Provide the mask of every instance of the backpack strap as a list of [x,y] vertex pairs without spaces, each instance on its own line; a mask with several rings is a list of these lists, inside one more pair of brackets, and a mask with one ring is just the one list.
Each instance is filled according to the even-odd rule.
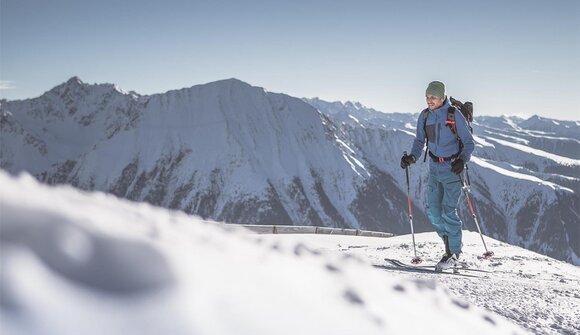
[[458,111],[455,106],[450,106],[447,111],[447,118],[445,123],[448,128],[449,126],[449,128],[456,138],[459,144],[459,150],[457,154],[455,155],[459,156],[461,153],[463,149],[463,144],[457,133],[456,123],[455,118],[455,112]]
[[449,127],[452,133],[458,138],[455,119],[455,114],[456,108],[452,106],[450,106],[447,111],[447,118],[445,123],[447,127]]

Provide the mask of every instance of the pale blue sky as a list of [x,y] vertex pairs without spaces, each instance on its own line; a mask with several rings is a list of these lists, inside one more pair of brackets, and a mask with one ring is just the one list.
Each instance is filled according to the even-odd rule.
[[428,1],[353,1],[164,1],[0,0],[0,97],[11,100],[35,97],[75,75],[89,83],[114,83],[125,89],[144,94],[158,93],[222,79],[234,77],[270,91],[286,93],[298,97],[319,97],[326,100],[353,100],[386,112],[416,112],[423,108],[425,87],[431,79],[447,82],[448,92],[456,98],[474,100],[476,113],[484,115],[517,114],[530,116],[534,114],[561,119],[580,120],[580,0]]

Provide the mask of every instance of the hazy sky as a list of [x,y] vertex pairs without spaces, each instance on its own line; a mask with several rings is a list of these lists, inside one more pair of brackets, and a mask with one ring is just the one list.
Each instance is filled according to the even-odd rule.
[[385,112],[417,112],[425,106],[424,93],[429,80],[446,81],[449,94],[457,98],[473,100],[478,115],[518,114],[529,116],[534,114],[561,119],[580,120],[580,0],[426,1],[413,0],[351,1],[242,1],[166,1],[0,0],[0,97],[11,100],[35,97],[76,75],[88,83],[115,83],[125,90],[148,95],[233,77],[274,92],[282,92],[298,97],[319,97],[326,100],[353,100]]

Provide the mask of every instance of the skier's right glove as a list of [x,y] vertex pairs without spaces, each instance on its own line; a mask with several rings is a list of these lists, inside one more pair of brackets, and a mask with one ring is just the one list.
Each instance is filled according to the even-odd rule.
[[416,162],[416,159],[414,155],[410,155],[404,154],[401,159],[401,161],[400,165],[402,169],[406,169],[408,167],[412,164]]

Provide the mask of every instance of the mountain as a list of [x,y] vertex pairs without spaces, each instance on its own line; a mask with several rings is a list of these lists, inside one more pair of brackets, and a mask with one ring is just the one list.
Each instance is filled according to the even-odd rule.
[[[364,164],[327,117],[302,100],[285,95],[268,92],[235,79],[231,79],[150,96],[142,96],[126,93],[112,85],[87,85],[75,77],[36,99],[1,103],[5,115],[2,121],[2,168],[14,173],[24,170],[31,172],[40,180],[50,184],[67,183],[86,190],[101,190],[129,199],[181,210],[217,220],[238,223],[271,224],[299,224],[348,227],[405,232],[406,227],[401,214],[393,209],[404,204],[405,196],[390,177]],[[399,223],[389,227],[385,225],[386,220]],[[389,202],[379,200],[389,193]],[[375,193],[360,192],[365,188],[370,189]]]
[[[525,334],[526,330],[543,334],[574,333],[579,331],[577,320],[580,274],[578,267],[493,240],[488,241],[499,257],[489,260],[477,259],[475,255],[481,250],[476,233],[466,233],[466,256],[459,276],[449,273],[436,274],[421,266],[408,269],[394,267],[382,259],[388,257],[406,261],[411,255],[409,247],[410,236],[386,238],[328,235],[249,235],[248,231],[201,220],[183,213],[124,200],[98,192],[83,192],[69,186],[48,186],[40,184],[27,174],[13,177],[0,170],[0,201],[2,205],[0,271],[0,332],[7,335],[28,334],[213,334],[415,334],[434,333],[457,334]],[[433,263],[430,255],[441,243],[433,232],[416,235],[421,256],[426,256],[425,263]]]
[[[0,167],[14,174],[27,170],[39,180],[50,184],[67,183],[85,190],[99,190],[124,198],[183,211],[218,221],[251,224],[292,224],[358,228],[404,234],[409,232],[404,174],[399,167],[401,152],[410,148],[418,115],[381,113],[357,103],[330,103],[317,99],[300,99],[254,87],[234,78],[148,96],[124,91],[112,84],[87,84],[75,77],[37,98],[20,101],[2,101],[0,113]],[[483,232],[498,239],[580,265],[579,188],[578,138],[566,136],[580,127],[571,122],[565,134],[554,134],[540,122],[534,122],[534,130],[527,129],[525,120],[514,118],[482,118],[475,125],[477,145],[474,161],[470,164],[473,197]],[[433,231],[424,211],[427,164],[415,164],[411,170],[415,231]],[[462,204],[460,212],[467,229],[475,230],[466,205]]]
[[[526,120],[515,117],[480,117],[476,115],[473,127],[476,143],[474,157],[469,166],[472,196],[483,232],[498,239],[575,263],[580,265],[580,217],[577,210],[580,206],[579,196],[580,188],[580,123],[540,119],[536,116]],[[397,163],[402,151],[410,149],[414,135],[418,114],[385,114],[352,102],[325,102],[319,99],[303,99],[329,115],[337,123],[353,145],[363,151],[362,155],[379,169],[393,176],[403,176]],[[428,163],[414,165],[411,169],[412,193],[415,203],[427,205],[423,191],[427,181]],[[468,229],[476,230],[464,198],[460,207],[460,215]],[[401,189],[407,186],[402,178],[396,178]],[[560,129],[553,127],[558,123],[562,124],[562,134],[554,133]],[[533,129],[525,128],[531,125]]]

